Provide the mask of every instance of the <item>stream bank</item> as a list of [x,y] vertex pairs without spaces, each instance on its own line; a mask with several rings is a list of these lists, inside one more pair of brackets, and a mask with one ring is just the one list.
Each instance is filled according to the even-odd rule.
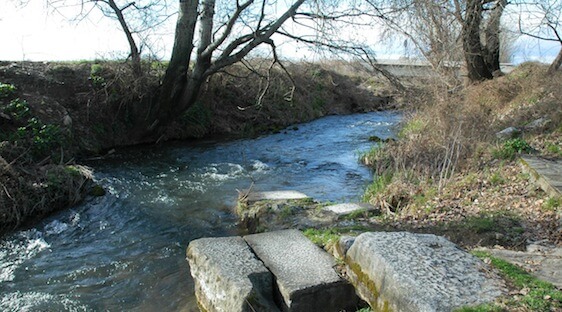
[[120,147],[176,140],[253,137],[265,133],[277,132],[289,125],[308,121],[328,115],[340,115],[393,108],[388,90],[368,88],[368,74],[340,74],[320,64],[301,63],[288,66],[291,78],[277,67],[270,73],[266,89],[264,77],[259,74],[260,60],[255,60],[255,72],[241,65],[230,66],[227,73],[217,74],[209,80],[200,97],[200,101],[167,127],[159,138],[140,138],[134,130],[135,118],[149,112],[158,94],[158,86],[165,69],[160,63],[144,63],[144,77],[134,78],[127,64],[116,62],[43,63],[39,62],[0,62],[0,175],[4,180],[0,194],[0,236],[20,226],[31,225],[54,211],[75,205],[88,195],[103,195],[104,191],[91,183],[91,172],[81,165],[83,159],[102,157]]
[[32,310],[81,311],[118,310],[176,310],[198,311],[193,291],[194,283],[185,260],[185,249],[189,242],[197,238],[241,235],[234,212],[237,190],[247,189],[253,182],[255,191],[278,189],[298,189],[321,201],[340,202],[359,201],[365,187],[372,179],[372,172],[357,161],[358,157],[372,146],[369,136],[392,137],[395,126],[402,118],[398,112],[374,112],[365,114],[329,116],[307,123],[289,127],[276,134],[263,135],[256,138],[223,141],[205,140],[194,142],[169,142],[156,149],[151,146],[123,148],[103,159],[87,161],[87,165],[95,169],[95,180],[107,191],[106,195],[89,199],[69,209],[56,212],[34,226],[6,235],[0,243],[0,310],[22,310],[25,306]]

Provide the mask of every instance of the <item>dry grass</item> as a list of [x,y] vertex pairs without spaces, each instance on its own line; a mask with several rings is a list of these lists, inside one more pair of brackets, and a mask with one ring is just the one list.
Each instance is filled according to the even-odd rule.
[[[519,166],[510,160],[500,161],[494,152],[504,146],[496,137],[495,133],[509,126],[525,129],[526,125],[540,118],[549,119],[549,123],[543,127],[523,132],[522,142],[528,142],[544,156],[562,158],[562,122],[562,95],[559,91],[562,84],[562,73],[558,72],[551,77],[546,74],[547,67],[537,64],[530,63],[522,65],[509,75],[468,87],[457,93],[439,92],[436,87],[428,91],[404,123],[398,141],[389,143],[363,157],[365,162],[372,165],[378,174],[392,177],[385,187],[366,195],[370,202],[387,208],[397,220],[424,224],[432,220],[453,221],[480,214],[485,206],[494,211],[513,211],[532,228],[537,228],[532,235],[536,238],[550,237],[555,240],[561,239],[555,229],[556,214],[541,210],[542,203],[548,200],[543,192],[528,193],[529,183],[524,178],[510,179],[520,172]],[[479,183],[465,183],[471,176]]]
[[328,115],[370,111],[388,108],[388,98],[380,95],[382,90],[369,90],[363,86],[368,77],[361,75],[348,76],[337,72],[328,66],[316,63],[304,63],[286,64],[285,70],[277,64],[271,67],[271,61],[256,59],[250,63],[234,65],[211,77],[203,89],[197,105],[192,108],[179,120],[172,125],[167,133],[169,138],[198,137],[209,135],[249,136],[269,131],[277,131],[289,125],[303,122]]

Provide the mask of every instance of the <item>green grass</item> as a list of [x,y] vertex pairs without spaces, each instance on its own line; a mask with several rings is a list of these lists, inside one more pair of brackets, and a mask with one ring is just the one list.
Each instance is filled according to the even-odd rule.
[[546,150],[551,153],[555,154],[559,156],[562,156],[562,149],[557,145],[549,142],[548,144],[547,142]]
[[562,205],[562,197],[558,196],[554,196],[556,197],[550,197],[543,203],[542,208],[545,210],[550,211],[554,211],[561,207]]
[[416,134],[423,134],[427,126],[427,124],[423,121],[425,120],[417,119],[411,119],[403,126],[398,135],[399,136],[397,137],[402,139]]
[[375,196],[382,191],[391,183],[393,175],[391,174],[386,173],[381,175],[376,176],[373,182],[369,185],[367,187],[364,194],[363,199],[363,200],[367,202]]
[[312,229],[306,229],[303,233],[306,237],[310,239],[313,243],[321,247],[323,247],[336,242],[340,239],[340,235],[337,231],[333,229],[322,230]]
[[489,258],[493,267],[497,269],[502,277],[511,285],[517,289],[529,289],[525,295],[521,294],[518,299],[509,296],[505,302],[506,308],[497,304],[491,304],[481,305],[474,307],[466,307],[456,310],[464,312],[487,312],[517,310],[523,309],[524,310],[541,312],[554,311],[560,311],[562,308],[562,291],[558,290],[555,286],[547,282],[537,279],[521,268],[506,261],[492,256],[488,253],[480,251],[473,251],[472,254],[482,259]]

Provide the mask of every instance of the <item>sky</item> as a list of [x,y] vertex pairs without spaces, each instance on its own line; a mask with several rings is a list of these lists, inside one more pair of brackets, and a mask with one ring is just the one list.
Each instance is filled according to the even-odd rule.
[[[118,23],[94,11],[85,19],[80,22],[72,22],[67,19],[73,15],[70,11],[62,12],[66,17],[56,12],[50,12],[45,6],[45,1],[32,0],[25,6],[17,8],[12,0],[0,0],[0,30],[0,41],[3,45],[0,49],[0,60],[61,61],[107,59],[123,58],[127,56],[128,46],[124,35]],[[526,38],[520,38],[516,43],[512,59],[513,63],[519,63],[530,60],[537,60],[549,62],[555,57],[560,48],[560,44],[556,43],[540,42]],[[172,17],[160,30],[153,43],[156,56],[161,59],[168,59],[173,43],[175,17]],[[313,61],[316,56],[308,49],[284,43],[281,47],[283,57],[290,58],[303,58]],[[381,47],[377,52],[378,59],[393,59],[401,57],[401,52],[395,47],[385,49]]]

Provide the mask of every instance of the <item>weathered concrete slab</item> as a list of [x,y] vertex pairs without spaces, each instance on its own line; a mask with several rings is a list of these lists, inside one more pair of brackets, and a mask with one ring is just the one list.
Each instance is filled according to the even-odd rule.
[[331,205],[323,208],[324,211],[331,212],[339,216],[345,216],[353,213],[364,212],[373,212],[377,210],[375,206],[367,203],[342,203],[340,204]]
[[520,266],[527,270],[532,275],[540,279],[551,283],[560,289],[562,289],[562,247],[550,246],[531,245],[527,247],[527,251],[518,251],[490,248],[481,248],[479,249],[490,253],[492,256],[497,257],[509,262]]
[[305,312],[313,311],[334,312],[343,310],[355,311],[357,307],[357,297],[352,285],[340,277],[334,269],[335,261],[330,255],[315,245],[296,229],[279,231],[245,236],[244,238],[256,254],[275,276],[278,289],[276,300],[284,311]]
[[345,260],[348,266],[348,272],[361,297],[377,311],[402,311],[406,312],[433,311],[450,311],[462,306],[470,306],[493,301],[502,294],[502,281],[498,278],[490,278],[485,264],[475,257],[463,251],[445,238],[429,234],[415,234],[404,232],[378,233],[368,232],[358,236],[347,252]]
[[[545,191],[549,196],[554,197],[562,196],[562,161],[550,160],[538,157],[527,155],[520,157],[520,161],[524,172],[527,172],[530,176],[532,181]],[[562,229],[562,209],[557,212],[560,216],[559,221],[559,229]]]
[[193,241],[189,244],[187,251],[187,258],[189,262],[191,274],[195,282],[195,292],[199,305],[206,311],[212,312],[217,311],[229,312],[248,311],[279,311],[273,301],[273,277],[264,265],[255,256],[244,240],[240,237],[224,237],[222,238],[204,238]]
[[287,229],[296,229],[303,230],[309,228],[318,228],[333,225],[337,220],[337,215],[331,212],[327,212],[321,209],[323,205],[315,201],[311,198],[300,198],[302,199],[268,200],[262,200],[253,202],[239,201],[237,208],[237,214],[240,220],[240,226],[250,234]]
[[562,161],[556,161],[528,155],[526,155],[521,157],[520,161],[524,171],[530,174],[532,180],[536,183],[546,192],[551,196],[558,196],[562,195]]
[[247,198],[248,202],[253,202],[263,200],[275,200],[298,199],[303,199],[309,197],[305,194],[297,191],[289,190],[283,190],[279,191],[255,192],[250,193]]

